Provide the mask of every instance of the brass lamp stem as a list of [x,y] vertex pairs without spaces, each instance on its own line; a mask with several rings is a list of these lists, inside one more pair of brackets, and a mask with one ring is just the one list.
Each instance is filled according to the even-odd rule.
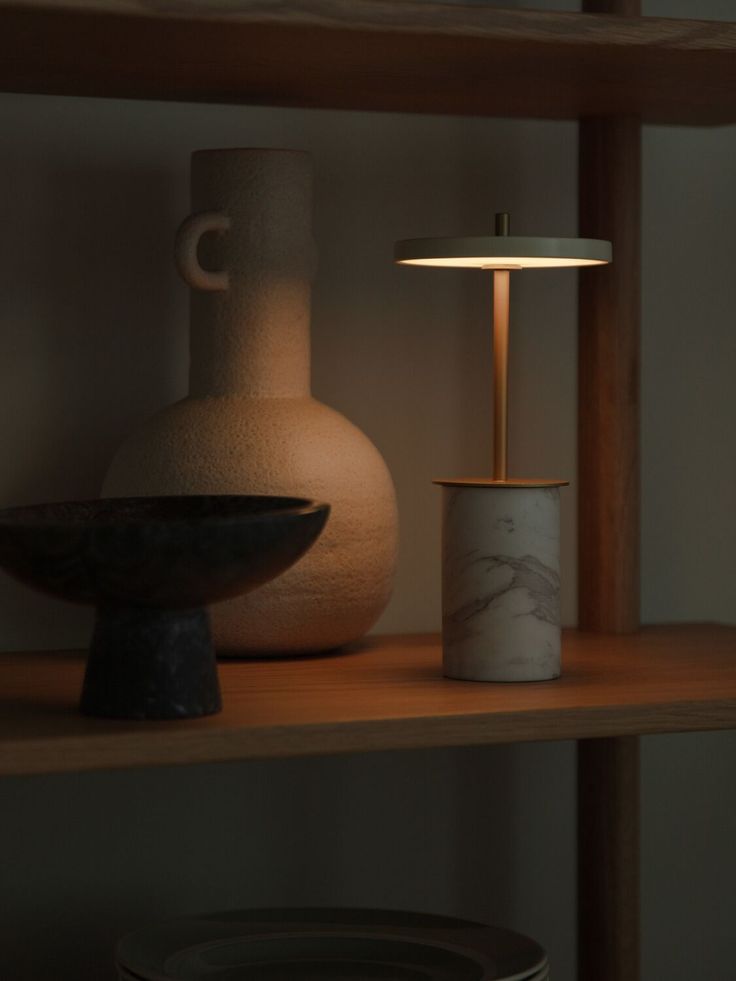
[[494,480],[506,480],[508,475],[508,362],[510,271],[505,269],[496,269],[493,274],[493,363],[494,385],[494,431],[493,472]]
[[[493,293],[493,361],[494,383],[494,460],[493,475],[495,480],[506,480],[508,475],[508,367],[510,270],[497,268],[494,272]],[[495,218],[495,236],[506,236],[510,235],[510,217],[508,213],[496,213]]]

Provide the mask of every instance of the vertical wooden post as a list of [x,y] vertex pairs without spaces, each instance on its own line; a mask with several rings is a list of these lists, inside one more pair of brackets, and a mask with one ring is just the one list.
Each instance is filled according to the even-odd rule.
[[[639,626],[639,372],[641,152],[639,120],[626,117],[581,119],[579,139],[579,226],[581,236],[606,238],[613,241],[613,264],[605,269],[581,271],[579,290],[579,397],[578,418],[579,628],[615,632],[634,632]],[[578,981],[638,981],[640,974],[639,905],[639,740],[635,737],[578,741]],[[582,0],[585,12],[639,16],[641,0]]]
[[637,119],[615,117],[581,119],[579,139],[579,224],[581,236],[608,239],[613,241],[613,262],[609,267],[579,271],[578,411],[579,628],[620,633],[635,631],[639,624],[639,362],[640,281],[640,124]]
[[639,738],[634,736],[578,741],[578,981],[637,981],[640,975],[639,912]]

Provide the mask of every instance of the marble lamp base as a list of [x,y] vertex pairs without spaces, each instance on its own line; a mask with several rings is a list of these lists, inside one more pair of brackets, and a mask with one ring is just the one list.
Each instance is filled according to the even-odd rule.
[[542,681],[559,677],[561,660],[559,549],[560,533],[559,487],[567,484],[563,481],[510,480],[504,481],[460,479],[434,481],[443,487],[443,550],[442,573],[443,632],[443,666],[446,677],[468,680],[498,682]]

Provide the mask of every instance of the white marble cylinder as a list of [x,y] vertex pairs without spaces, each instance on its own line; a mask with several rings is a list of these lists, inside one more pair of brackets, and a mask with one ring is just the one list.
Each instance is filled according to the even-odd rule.
[[444,674],[451,678],[479,681],[509,682],[550,680],[559,676],[561,657],[559,552],[560,531],[559,482],[512,486],[491,482],[436,481],[443,485],[443,552],[442,569]]

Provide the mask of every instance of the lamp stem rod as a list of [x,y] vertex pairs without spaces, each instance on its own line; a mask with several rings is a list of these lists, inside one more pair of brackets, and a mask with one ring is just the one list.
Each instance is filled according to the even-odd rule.
[[506,480],[508,475],[508,358],[509,334],[510,270],[496,269],[493,275],[493,363],[494,385],[494,429],[493,474],[494,480]]

